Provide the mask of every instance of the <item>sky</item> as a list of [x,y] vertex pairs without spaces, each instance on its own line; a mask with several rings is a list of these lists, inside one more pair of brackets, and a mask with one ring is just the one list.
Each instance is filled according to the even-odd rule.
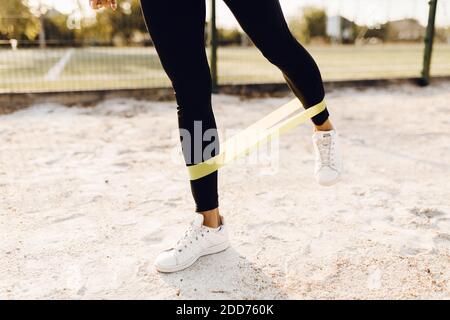
[[[417,18],[424,26],[427,22],[428,10],[428,0],[325,0],[280,0],[284,12],[287,17],[295,16],[299,11],[302,6],[311,5],[322,7],[326,9],[329,15],[342,15],[361,24],[365,24],[372,25],[390,20],[406,18]],[[218,6],[218,25],[226,27],[234,27],[238,25],[231,13],[221,0],[217,0]],[[89,0],[32,0],[35,1],[41,1],[50,5],[63,12],[70,12],[75,6],[78,1],[86,6],[87,10]],[[450,26],[450,0],[439,0],[438,5],[437,26]]]

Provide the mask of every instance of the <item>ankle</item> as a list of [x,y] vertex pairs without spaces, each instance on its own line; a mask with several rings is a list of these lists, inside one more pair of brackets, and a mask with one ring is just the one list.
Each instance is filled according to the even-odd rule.
[[316,125],[315,127],[315,131],[330,131],[334,130],[334,129],[333,125],[329,119],[328,119],[321,125]]
[[216,228],[220,227],[221,223],[221,220],[218,207],[215,209],[203,212],[200,212],[200,214],[202,214],[204,218],[204,220],[203,225],[210,228]]

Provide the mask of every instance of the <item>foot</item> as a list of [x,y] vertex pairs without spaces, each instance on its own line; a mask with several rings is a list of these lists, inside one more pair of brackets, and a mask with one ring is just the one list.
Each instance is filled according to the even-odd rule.
[[181,238],[173,248],[167,250],[160,253],[155,262],[156,269],[160,272],[169,273],[183,270],[189,267],[197,261],[201,257],[206,255],[213,254],[223,251],[228,248],[229,244],[228,233],[224,223],[223,217],[221,217],[222,221],[222,225],[216,229],[207,227],[203,225],[204,216],[199,213]]
[[315,178],[320,185],[327,186],[331,186],[338,182],[341,176],[342,168],[342,162],[338,139],[338,133],[334,130],[329,131],[318,131],[313,134],[313,142],[315,153]]

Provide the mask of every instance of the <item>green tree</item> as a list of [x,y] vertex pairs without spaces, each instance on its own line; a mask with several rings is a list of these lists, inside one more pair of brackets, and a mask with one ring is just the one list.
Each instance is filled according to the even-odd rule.
[[42,0],[22,0],[22,1],[29,9],[33,15],[37,17],[38,21],[39,29],[38,33],[39,37],[39,43],[41,48],[45,48],[47,43],[46,39],[45,26],[45,16],[47,12],[52,8]]
[[114,28],[111,23],[108,15],[102,13],[98,13],[95,18],[84,18],[81,22],[80,28],[74,31],[76,41],[82,43],[110,43],[111,41]]
[[29,40],[33,40],[39,35],[39,21],[36,16],[34,16],[23,0],[2,0],[2,4],[0,6],[0,37],[2,36],[8,39]]
[[308,43],[310,42],[312,38],[319,37],[326,38],[327,15],[325,10],[323,9],[312,6],[308,6],[303,8],[300,19],[295,19],[291,22],[290,26],[294,35],[298,38],[303,42]]
[[69,16],[55,11],[51,11],[44,16],[44,27],[47,40],[55,42],[59,45],[72,45],[75,39],[75,35],[74,30],[68,28],[67,24],[68,22]]
[[85,19],[82,23],[82,27],[78,30],[75,31],[77,40],[85,42],[93,42],[110,43],[115,39],[121,39],[124,44],[131,42],[137,33],[146,34],[147,30],[141,13],[140,2],[139,0],[125,0],[119,2],[119,6],[118,10],[114,12],[110,10],[102,10],[97,13],[95,19]]
[[241,43],[242,39],[242,35],[239,31],[238,29],[234,29],[218,28],[218,34],[219,40],[221,45],[237,45]]
[[109,10],[105,12],[109,15],[109,19],[114,27],[114,36],[119,36],[128,42],[132,39],[136,32],[147,32],[145,23],[141,13],[140,0],[129,0],[127,1],[121,1],[119,9],[115,12]]

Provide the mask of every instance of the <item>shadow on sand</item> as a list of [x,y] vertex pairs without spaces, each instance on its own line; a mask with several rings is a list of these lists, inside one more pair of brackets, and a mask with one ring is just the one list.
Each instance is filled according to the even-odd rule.
[[234,248],[230,247],[225,251],[214,255],[202,257],[191,267],[186,270],[171,274],[160,274],[162,280],[175,288],[179,289],[181,299],[286,299],[288,298],[278,283],[277,285],[270,276],[266,274],[254,264],[238,253]]

